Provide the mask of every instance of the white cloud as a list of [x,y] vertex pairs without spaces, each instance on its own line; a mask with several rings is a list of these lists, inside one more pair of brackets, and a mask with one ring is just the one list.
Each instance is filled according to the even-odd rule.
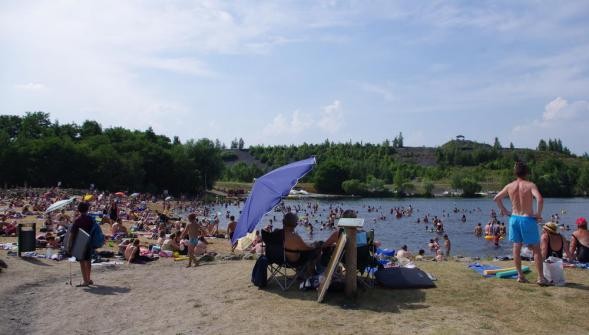
[[46,86],[43,84],[42,83],[30,82],[31,83],[19,84],[14,85],[15,88],[19,90],[26,91],[38,91],[46,89]]
[[558,138],[562,139],[564,144],[569,147],[575,152],[581,153],[587,151],[587,145],[584,139],[586,130],[589,126],[589,102],[584,100],[580,100],[570,103],[565,99],[561,97],[557,97],[546,104],[544,112],[536,119],[527,124],[515,126],[512,131],[513,142],[520,143],[529,147],[535,147],[539,139]]
[[320,117],[317,123],[318,127],[323,130],[329,133],[334,133],[338,131],[342,127],[343,123],[343,114],[341,104],[339,100],[335,100],[334,102],[329,105],[323,107]]
[[278,114],[273,120],[273,121],[264,128],[264,134],[271,136],[294,135],[300,134],[308,129],[313,125],[313,121],[311,116],[296,110],[291,115],[290,119],[286,117],[281,113]]
[[547,104],[545,108],[545,112],[543,113],[542,120],[544,122],[573,119],[579,114],[583,112],[583,109],[588,110],[588,106],[586,101],[578,101],[569,106],[568,101],[560,97],[558,97]]
[[322,108],[319,113],[315,116],[296,110],[289,117],[281,113],[275,116],[271,123],[265,126],[263,132],[267,136],[289,136],[298,135],[309,132],[315,133],[320,132],[332,134],[338,131],[343,126],[343,116],[341,104],[340,100],[335,100],[334,102]]

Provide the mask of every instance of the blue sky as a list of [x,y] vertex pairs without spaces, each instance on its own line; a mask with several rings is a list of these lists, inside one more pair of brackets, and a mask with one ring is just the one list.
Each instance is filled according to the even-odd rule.
[[559,138],[576,153],[589,152],[589,142],[585,138],[589,124],[589,1],[453,1],[331,1],[220,2],[216,1],[0,1],[0,114],[16,114],[42,109],[63,124],[92,118],[107,126],[122,126],[135,129],[155,128],[156,132],[185,139],[207,137],[228,143],[235,137],[242,137],[247,144],[280,144],[317,143],[325,140],[381,143],[403,131],[406,146],[437,146],[461,133],[470,139],[491,143],[496,135],[504,146],[535,147],[540,138]]

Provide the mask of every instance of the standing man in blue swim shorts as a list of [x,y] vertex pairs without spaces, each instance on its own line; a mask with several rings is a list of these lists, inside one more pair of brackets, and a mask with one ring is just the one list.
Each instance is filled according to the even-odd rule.
[[[543,286],[548,285],[543,273],[543,265],[539,246],[540,238],[538,222],[542,220],[541,214],[543,209],[543,198],[535,184],[526,180],[529,170],[525,163],[519,161],[515,163],[514,172],[517,179],[504,187],[502,191],[497,194],[494,199],[498,206],[502,215],[506,215],[510,216],[508,230],[509,240],[513,242],[513,255],[515,264],[518,274],[518,282],[524,283],[528,282],[522,271],[521,262],[521,248],[524,243],[534,252],[534,259],[538,273],[538,279],[537,284]],[[503,204],[503,199],[508,195],[512,205],[512,212],[508,211]],[[533,201],[535,197],[537,205],[536,211],[534,214]]]
[[198,239],[201,234],[201,230],[195,213],[188,214],[188,219],[189,223],[186,226],[181,236],[181,239],[185,239],[184,238],[187,234],[189,238],[188,249],[188,256],[189,260],[187,268],[191,267],[193,260],[195,268],[199,263],[195,255],[195,250],[198,243]]

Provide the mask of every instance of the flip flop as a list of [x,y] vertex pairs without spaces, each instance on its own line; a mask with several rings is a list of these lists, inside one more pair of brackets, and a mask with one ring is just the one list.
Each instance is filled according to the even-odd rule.
[[535,283],[538,285],[542,287],[550,286],[551,285],[548,281],[544,280],[539,280]]

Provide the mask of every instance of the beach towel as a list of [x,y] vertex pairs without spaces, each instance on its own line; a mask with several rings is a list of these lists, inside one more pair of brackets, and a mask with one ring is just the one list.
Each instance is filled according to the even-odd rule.
[[[487,264],[473,263],[468,265],[469,268],[474,271],[478,273],[482,276],[486,278],[492,278],[497,276],[494,274],[490,275],[486,275],[484,274],[484,270],[491,270],[500,269],[503,267]],[[513,275],[515,276],[507,277],[508,278],[513,279],[517,279],[517,275]]]

